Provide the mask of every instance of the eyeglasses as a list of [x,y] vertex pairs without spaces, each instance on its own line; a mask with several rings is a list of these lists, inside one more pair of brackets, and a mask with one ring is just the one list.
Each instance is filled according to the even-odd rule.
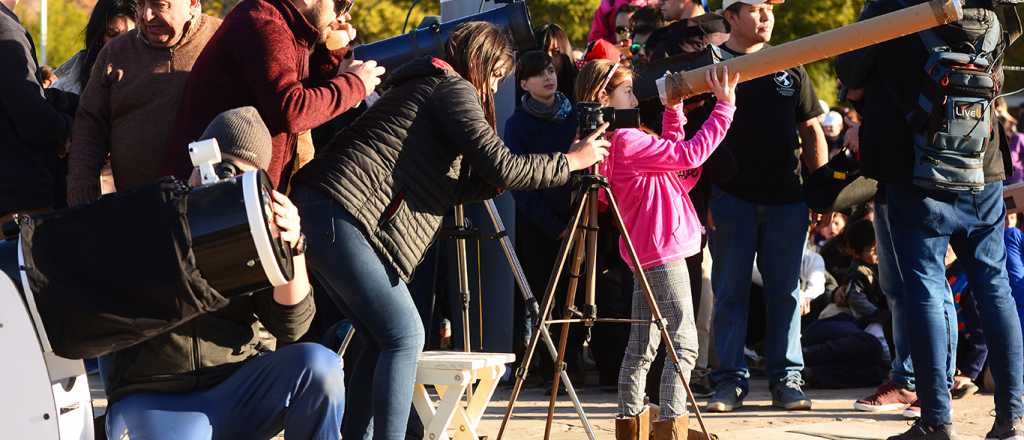
[[335,9],[338,15],[342,15],[346,14],[350,12],[355,3],[355,0],[334,0]]
[[615,30],[616,34],[621,35],[628,35],[631,33],[631,29],[629,27],[625,26],[619,26],[615,28]]

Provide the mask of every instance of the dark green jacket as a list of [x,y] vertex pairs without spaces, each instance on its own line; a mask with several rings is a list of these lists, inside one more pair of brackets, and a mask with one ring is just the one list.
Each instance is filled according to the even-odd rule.
[[315,306],[311,294],[295,306],[283,306],[274,301],[270,289],[247,296],[235,297],[225,308],[198,317],[168,332],[142,343],[114,353],[103,359],[106,390],[111,403],[131,393],[147,392],[183,393],[209,388],[220,383],[233,373],[246,361],[270,349],[261,344],[257,329],[257,320],[278,340],[278,344],[294,342],[306,332],[315,312]]

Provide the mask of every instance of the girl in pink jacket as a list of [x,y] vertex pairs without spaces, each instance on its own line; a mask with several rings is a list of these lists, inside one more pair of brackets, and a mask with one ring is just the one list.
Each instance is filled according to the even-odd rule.
[[[685,258],[699,252],[702,228],[687,193],[699,179],[699,169],[725,137],[735,110],[735,89],[739,75],[730,78],[724,67],[721,76],[716,72],[707,74],[707,80],[718,101],[709,118],[691,140],[684,140],[683,127],[686,121],[681,103],[666,103],[661,137],[636,129],[619,129],[610,134],[611,147],[609,157],[599,166],[599,172],[607,177],[642,267],[635,268],[623,241],[619,242],[621,255],[634,271],[643,270],[661,310],[685,376],[689,377],[697,356],[697,338],[687,269]],[[616,438],[638,438],[646,428],[647,410],[644,404],[645,379],[660,342],[659,330],[650,324],[633,324],[626,352],[620,370],[618,390],[620,414],[616,421]],[[576,93],[578,102],[595,102],[620,109],[633,109],[639,104],[632,90],[632,74],[627,67],[605,60],[598,60],[585,65],[577,80]],[[688,424],[685,392],[673,366],[667,361],[660,382],[661,417],[653,423],[656,439],[687,438]],[[651,321],[651,312],[638,283],[633,295],[632,319]]]

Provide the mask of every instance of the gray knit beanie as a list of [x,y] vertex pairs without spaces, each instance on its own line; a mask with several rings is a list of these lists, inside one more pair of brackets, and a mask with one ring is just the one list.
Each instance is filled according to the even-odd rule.
[[239,159],[249,163],[265,171],[269,166],[272,158],[272,139],[268,129],[262,120],[258,112],[254,107],[246,106],[225,111],[214,118],[202,135],[201,140],[216,138],[222,154],[229,154]]

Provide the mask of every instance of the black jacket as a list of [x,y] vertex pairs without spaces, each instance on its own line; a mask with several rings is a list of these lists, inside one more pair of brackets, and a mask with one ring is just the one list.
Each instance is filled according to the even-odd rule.
[[0,66],[0,158],[0,215],[18,210],[46,209],[54,207],[58,161],[56,151],[63,146],[70,133],[71,123],[77,101],[76,95],[64,94],[54,90],[45,92],[40,83],[34,43],[13,12],[0,3]]
[[[917,34],[912,34],[839,56],[836,63],[837,72],[844,86],[851,89],[864,89],[864,97],[858,108],[863,120],[860,130],[860,157],[864,175],[876,179],[882,183],[911,183],[914,154],[912,132],[904,116],[915,107],[926,77],[923,67],[928,57],[924,46]],[[1000,151],[1006,144],[996,131],[984,155],[985,182],[1001,181],[1005,178],[1004,154]],[[860,21],[900,9],[899,0],[879,0],[868,2],[861,14]],[[947,41],[952,41],[961,32],[954,23],[935,29]],[[922,3],[920,0],[907,0],[908,4]]]
[[297,182],[322,190],[340,204],[360,223],[368,241],[383,261],[392,265],[403,280],[408,281],[438,231],[442,218],[454,204],[489,198],[504,190],[522,190],[564,185],[570,177],[568,162],[562,153],[516,155],[510,152],[487,122],[475,89],[441,60],[421,57],[399,68],[387,81],[390,90],[353,124],[337,134],[328,147],[293,177]]

